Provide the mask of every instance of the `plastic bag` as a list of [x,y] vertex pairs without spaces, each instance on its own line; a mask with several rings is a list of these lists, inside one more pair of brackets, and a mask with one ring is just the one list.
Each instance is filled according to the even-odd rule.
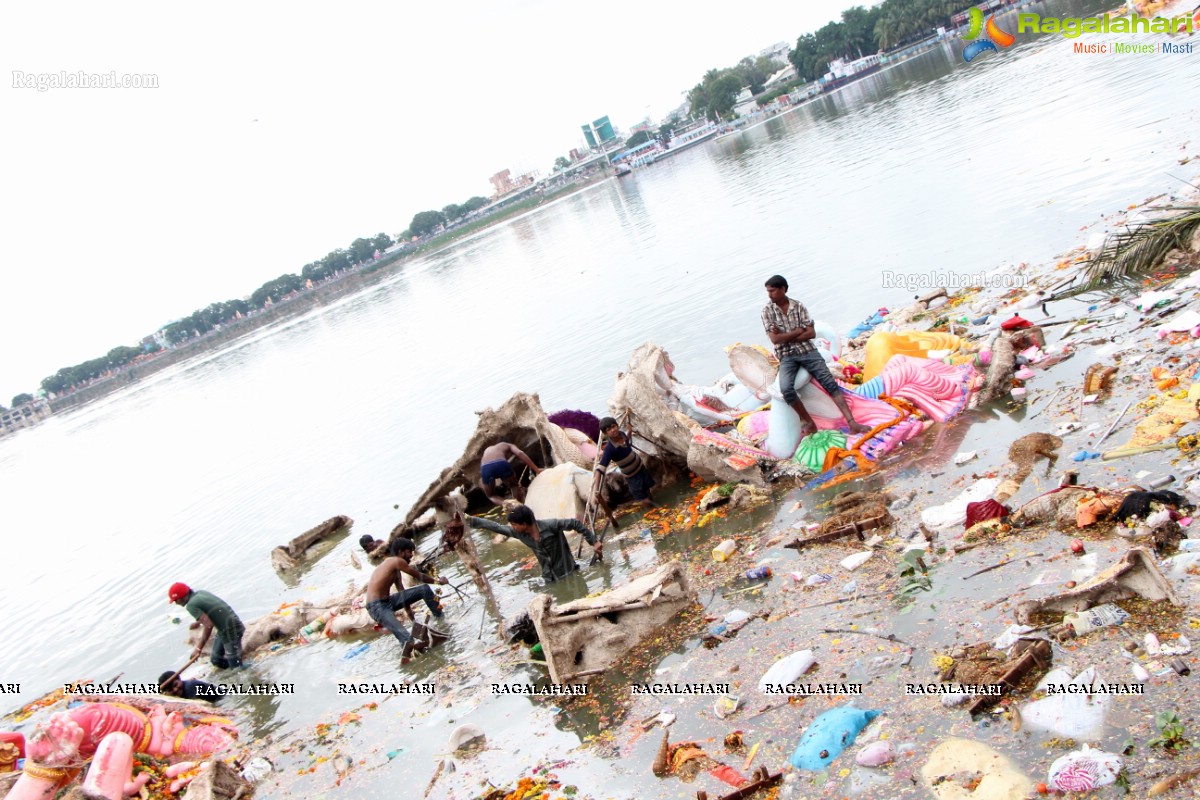
[[[1066,693],[1056,693],[1021,707],[1021,714],[1026,726],[1032,729],[1051,732],[1061,737],[1080,740],[1097,738],[1103,731],[1110,696],[1106,694],[1089,695],[1080,691],[1076,692],[1069,689]],[[1088,686],[1098,682],[1095,667],[1088,667],[1068,683],[1078,686]]]
[[1123,765],[1123,760],[1119,755],[1091,749],[1088,745],[1084,744],[1081,750],[1071,752],[1055,760],[1050,766],[1048,776],[1048,784],[1056,789],[1064,791],[1088,791],[1098,787],[1114,783]]
[[778,692],[768,692],[767,685],[786,685],[794,682],[815,664],[815,656],[811,650],[802,650],[794,653],[778,661],[769,668],[760,679],[758,686],[760,692],[764,694]]

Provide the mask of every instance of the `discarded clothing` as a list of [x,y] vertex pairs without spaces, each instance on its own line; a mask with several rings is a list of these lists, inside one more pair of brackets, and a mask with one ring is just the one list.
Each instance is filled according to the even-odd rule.
[[994,519],[1007,517],[1011,512],[1009,508],[991,499],[967,503],[965,527],[969,529],[982,522]]

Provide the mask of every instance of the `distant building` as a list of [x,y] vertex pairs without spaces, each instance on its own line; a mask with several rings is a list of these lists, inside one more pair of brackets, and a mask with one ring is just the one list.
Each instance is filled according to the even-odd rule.
[[44,398],[35,398],[35,399],[16,408],[0,413],[0,435],[5,435],[19,429],[31,427],[41,420],[50,417],[52,413],[49,403]]
[[760,51],[759,55],[767,57],[780,63],[788,63],[788,56],[791,48],[787,42],[779,42]]
[[517,188],[511,178],[510,170],[506,169],[495,174],[489,179],[494,188],[493,197],[498,198],[513,191]]
[[756,110],[758,106],[748,86],[741,91],[735,100],[734,111],[738,116],[745,116]]
[[582,152],[576,148],[572,148],[569,153],[569,160],[573,163],[582,160],[584,156]]

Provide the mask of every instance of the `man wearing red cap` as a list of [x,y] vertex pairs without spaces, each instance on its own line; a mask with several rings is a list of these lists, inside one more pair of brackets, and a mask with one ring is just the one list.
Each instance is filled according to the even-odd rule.
[[239,617],[225,601],[204,590],[193,590],[184,583],[176,582],[169,589],[169,598],[171,602],[184,607],[199,623],[203,629],[200,641],[192,653],[193,657],[200,655],[215,629],[211,651],[211,663],[218,668],[232,668],[245,666],[242,661],[242,637],[246,628]]

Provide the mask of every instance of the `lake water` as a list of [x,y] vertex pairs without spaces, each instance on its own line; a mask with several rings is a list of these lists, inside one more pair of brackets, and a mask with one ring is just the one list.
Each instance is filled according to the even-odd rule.
[[[766,343],[759,322],[765,277],[781,272],[813,313],[843,331],[882,305],[902,305],[913,292],[885,286],[884,273],[976,273],[1007,264],[1044,261],[1087,238],[1082,228],[1145,197],[1176,189],[1195,169],[1179,165],[1200,126],[1200,54],[1109,57],[1075,55],[1067,38],[1020,36],[1015,47],[965,65],[949,43],[736,137],[709,144],[567,198],[404,268],[390,280],[335,305],[256,333],[216,353],[175,367],[104,400],[0,440],[0,476],[8,529],[0,611],[4,624],[0,682],[21,682],[23,694],[4,701],[12,708],[72,678],[149,680],[187,659],[181,628],[168,622],[167,586],[178,579],[214,591],[249,620],[294,599],[321,600],[362,575],[348,565],[349,539],[288,589],[270,567],[269,550],[335,513],[355,518],[354,534],[384,537],[443,466],[455,459],[475,425],[474,411],[499,404],[517,390],[537,391],[548,411],[571,407],[603,414],[615,375],[635,347],[648,339],[668,348],[684,381],[703,384],[727,371],[721,347],[736,341]],[[394,641],[378,638],[364,657],[341,661],[353,642],[327,642],[255,667],[261,680],[295,681],[303,695],[245,703],[255,735],[312,723],[349,704],[334,695],[336,680],[397,677]],[[467,712],[439,710],[418,724],[442,726],[428,736],[397,708],[386,712],[390,745],[406,745],[415,756],[378,778],[427,780],[449,720],[473,720],[520,735],[538,713],[525,700],[493,700]],[[487,549],[510,618],[530,595],[529,575],[515,567],[519,546]],[[443,659],[484,662],[477,610],[454,621],[456,639],[419,669],[424,676]],[[653,549],[631,547],[587,575],[592,591],[618,581],[656,558]],[[579,732],[570,725],[547,726],[547,746],[572,748]],[[1100,9],[1096,3],[1065,2],[1031,9],[1066,16]]]

